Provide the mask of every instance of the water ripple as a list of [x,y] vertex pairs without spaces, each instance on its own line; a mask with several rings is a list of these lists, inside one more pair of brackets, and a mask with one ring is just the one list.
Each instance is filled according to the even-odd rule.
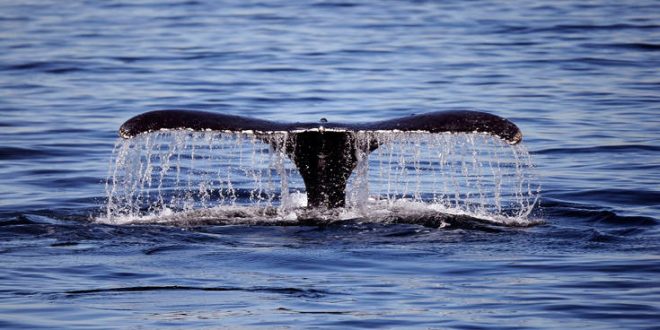
[[107,294],[114,293],[149,292],[154,291],[203,291],[216,292],[233,291],[260,292],[287,295],[296,297],[313,298],[320,298],[334,293],[321,290],[281,287],[250,287],[246,288],[236,287],[196,287],[188,286],[173,285],[169,286],[152,286],[130,287],[103,288],[95,289],[76,290],[66,291],[65,294],[70,297],[85,295]]

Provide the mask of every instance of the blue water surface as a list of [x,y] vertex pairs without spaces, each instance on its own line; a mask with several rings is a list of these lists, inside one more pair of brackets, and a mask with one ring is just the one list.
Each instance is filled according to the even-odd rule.
[[[612,328],[657,329],[660,314],[660,3],[649,1],[203,1],[4,1],[0,3],[0,316],[1,328],[439,328],[473,329]],[[441,229],[419,223],[386,224],[349,220],[329,225],[248,226],[107,225],[94,221],[104,213],[106,179],[118,128],[128,118],[145,111],[165,108],[197,109],[286,121],[372,121],[431,111],[460,108],[480,110],[506,117],[518,124],[534,160],[543,194],[535,212],[544,221],[530,227],[515,227],[472,221],[458,222]]]

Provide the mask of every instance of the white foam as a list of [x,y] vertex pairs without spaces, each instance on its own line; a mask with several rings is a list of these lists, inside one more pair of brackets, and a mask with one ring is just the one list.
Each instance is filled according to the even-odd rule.
[[474,214],[461,209],[449,207],[443,205],[405,200],[399,200],[392,202],[370,199],[364,208],[310,209],[304,207],[294,208],[282,208],[230,205],[176,212],[167,208],[147,214],[97,218],[96,222],[100,223],[118,225],[141,224],[156,224],[180,226],[186,226],[206,224],[241,225],[296,225],[305,224],[312,220],[314,224],[329,224],[342,221],[351,220],[355,222],[381,224],[400,223],[423,224],[431,220],[438,220],[435,226],[441,228],[449,225],[445,220],[457,218],[461,222],[461,216],[474,220],[479,220],[499,225],[514,226],[527,226],[543,223],[542,219],[512,216],[487,214]]

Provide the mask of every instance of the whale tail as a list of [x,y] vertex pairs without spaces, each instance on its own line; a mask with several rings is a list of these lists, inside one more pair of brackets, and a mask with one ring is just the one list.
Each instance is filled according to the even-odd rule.
[[[515,124],[508,120],[488,113],[473,111],[453,111],[435,112],[376,122],[353,124],[329,123],[323,119],[320,123],[283,123],[232,115],[198,111],[180,110],[159,110],[138,115],[125,122],[119,129],[119,134],[124,138],[130,138],[138,134],[161,130],[185,129],[199,131],[230,131],[235,132],[252,131],[274,148],[287,154],[295,164],[303,179],[306,188],[309,207],[337,208],[345,206],[345,190],[347,181],[358,162],[358,153],[367,154],[379,147],[376,140],[368,139],[369,143],[359,143],[358,132],[363,132],[368,135],[380,131],[416,131],[434,133],[484,133],[494,135],[512,144],[518,144],[522,139],[522,133]],[[282,143],[277,143],[269,138],[273,132],[287,132],[287,139]]]

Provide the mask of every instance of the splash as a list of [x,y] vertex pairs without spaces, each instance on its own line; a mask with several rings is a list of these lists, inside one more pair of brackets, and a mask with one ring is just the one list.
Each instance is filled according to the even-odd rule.
[[[506,225],[527,225],[536,222],[529,217],[538,199],[540,188],[537,184],[530,155],[522,145],[511,145],[486,134],[432,134],[420,132],[357,132],[357,166],[350,177],[346,193],[347,206],[341,209],[319,210],[307,208],[303,181],[292,162],[282,151],[288,133],[281,131],[259,136],[250,132],[215,132],[159,131],[116,142],[106,184],[107,201],[104,215],[96,221],[115,224],[132,223],[162,223],[186,225],[204,223],[243,224],[293,224],[320,221],[328,222],[355,219],[382,223],[395,222],[420,222],[438,218],[441,223],[448,216],[465,216]],[[380,146],[371,153],[365,152],[373,145]]]

